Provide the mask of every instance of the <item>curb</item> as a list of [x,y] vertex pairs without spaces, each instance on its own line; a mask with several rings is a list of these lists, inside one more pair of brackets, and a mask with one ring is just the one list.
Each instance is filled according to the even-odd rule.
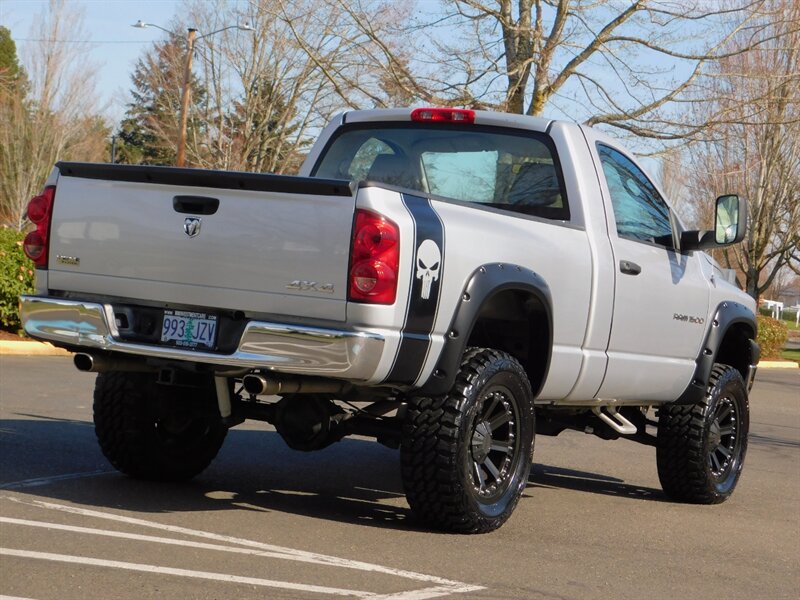
[[792,361],[786,360],[779,361],[762,361],[758,363],[758,368],[775,369],[785,369],[800,368],[800,363]]
[[47,343],[21,340],[19,341],[9,341],[5,340],[0,342],[0,356],[70,356],[71,353],[63,349],[55,347]]

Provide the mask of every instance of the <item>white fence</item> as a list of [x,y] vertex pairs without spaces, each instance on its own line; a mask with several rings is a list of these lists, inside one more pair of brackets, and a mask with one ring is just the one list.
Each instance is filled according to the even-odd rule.
[[785,308],[783,302],[768,300],[762,300],[761,302],[762,306],[770,310],[772,318],[782,320],[784,311],[794,313],[796,326],[800,326],[800,305],[791,306]]

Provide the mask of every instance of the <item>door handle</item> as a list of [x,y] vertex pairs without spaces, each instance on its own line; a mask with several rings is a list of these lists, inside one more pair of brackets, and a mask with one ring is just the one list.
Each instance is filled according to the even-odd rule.
[[219,206],[219,199],[209,197],[197,196],[184,196],[182,195],[173,197],[173,207],[176,212],[187,214],[214,215],[217,211]]
[[634,276],[640,274],[642,269],[639,265],[633,262],[625,260],[621,260],[619,264],[620,270],[623,274],[634,275]]

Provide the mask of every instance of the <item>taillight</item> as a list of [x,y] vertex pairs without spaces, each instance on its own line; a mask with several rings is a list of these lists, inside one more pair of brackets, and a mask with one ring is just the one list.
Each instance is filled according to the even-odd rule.
[[376,304],[391,304],[395,302],[397,287],[397,276],[399,264],[399,230],[396,224],[376,213],[367,210],[357,209],[351,251],[348,300]]
[[412,111],[411,116],[412,121],[421,122],[439,122],[462,123],[473,124],[475,117],[475,111],[466,109],[442,108],[417,108]]
[[28,219],[36,225],[36,230],[29,232],[23,242],[23,249],[26,255],[34,262],[37,267],[47,267],[48,257],[49,234],[55,191],[55,186],[47,186],[41,194],[32,198],[28,204],[27,213]]

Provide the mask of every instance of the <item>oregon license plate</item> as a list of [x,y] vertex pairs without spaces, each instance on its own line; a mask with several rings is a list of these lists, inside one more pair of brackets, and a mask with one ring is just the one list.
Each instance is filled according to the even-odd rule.
[[188,311],[164,310],[161,338],[162,343],[175,346],[193,348],[214,348],[217,334],[217,319],[216,315]]

